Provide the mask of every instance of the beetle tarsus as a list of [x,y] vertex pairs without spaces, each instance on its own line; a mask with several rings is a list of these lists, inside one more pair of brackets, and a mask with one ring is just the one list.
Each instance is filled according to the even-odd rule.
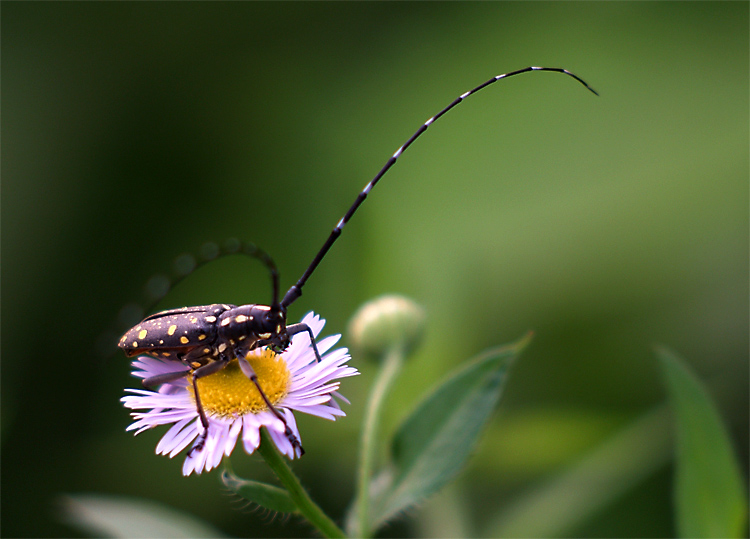
[[285,429],[285,434],[287,438],[293,447],[293,451],[296,455],[297,450],[299,450],[299,455],[300,457],[304,455],[305,451],[301,444],[299,440],[289,427],[288,428],[288,424]]
[[204,431],[200,434],[187,454],[188,458],[192,457],[195,453],[199,453],[203,450],[207,436],[208,430],[204,428]]

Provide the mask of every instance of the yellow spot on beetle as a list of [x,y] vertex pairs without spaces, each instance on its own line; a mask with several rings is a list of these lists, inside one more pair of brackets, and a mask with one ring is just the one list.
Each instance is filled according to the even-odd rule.
[[139,332],[138,337],[140,339],[144,339],[148,333],[146,329],[143,329]]
[[190,341],[189,340],[187,337],[183,336],[181,338],[180,336],[180,341],[182,344],[186,344]]
[[172,335],[174,334],[177,328],[177,325],[171,325],[168,329],[167,333],[171,336]]

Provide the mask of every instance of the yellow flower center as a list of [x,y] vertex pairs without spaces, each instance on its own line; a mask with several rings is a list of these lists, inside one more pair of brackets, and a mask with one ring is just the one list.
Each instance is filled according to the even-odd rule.
[[[198,379],[197,384],[204,410],[209,414],[224,417],[236,417],[250,413],[258,413],[268,409],[256,386],[241,370],[237,359],[229,362],[225,368],[211,375]],[[274,405],[281,401],[287,394],[290,386],[290,372],[285,361],[278,355],[269,350],[263,350],[261,355],[248,354],[247,358],[257,376],[259,383],[268,399]],[[192,394],[192,385],[189,386]]]

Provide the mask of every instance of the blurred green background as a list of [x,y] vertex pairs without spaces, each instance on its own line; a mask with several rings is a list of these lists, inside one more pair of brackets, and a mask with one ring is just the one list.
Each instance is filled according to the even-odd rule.
[[[313,309],[329,320],[324,333],[344,333],[348,319],[362,302],[385,292],[405,293],[424,306],[430,316],[426,338],[391,398],[386,428],[393,428],[422,392],[462,360],[534,329],[535,340],[511,375],[501,407],[468,470],[459,477],[453,500],[484,525],[520,495],[554,476],[639,415],[664,401],[665,393],[651,345],[662,342],[686,358],[716,398],[746,473],[748,457],[748,3],[86,3],[2,2],[2,534],[6,536],[70,536],[81,533],[62,522],[59,498],[64,493],[95,493],[142,497],[191,513],[227,534],[245,536],[308,535],[308,526],[252,511],[222,492],[216,472],[186,479],[180,475],[181,462],[152,454],[163,430],[134,437],[124,431],[130,418],[119,402],[124,387],[135,387],[127,360],[114,349],[122,306],[141,297],[143,284],[155,273],[167,273],[176,255],[234,236],[257,242],[277,259],[284,289],[297,279],[356,194],[419,125],[461,93],[494,75],[530,65],[565,67],[580,75],[602,94],[598,99],[567,77],[549,73],[530,74],[500,82],[459,106],[423,136],[376,188],[289,312],[293,321]],[[351,496],[358,423],[375,367],[353,358],[363,376],[342,383],[350,416],[336,423],[299,419],[307,455],[293,466],[322,506],[339,519]],[[671,467],[667,462],[600,511],[562,533],[574,536],[672,536]],[[158,307],[220,302],[267,303],[268,279],[259,263],[232,256],[201,269],[176,288]],[[440,500],[426,504],[385,532],[387,536],[426,533],[419,523]],[[231,461],[239,474],[269,480],[264,463],[239,451]]]

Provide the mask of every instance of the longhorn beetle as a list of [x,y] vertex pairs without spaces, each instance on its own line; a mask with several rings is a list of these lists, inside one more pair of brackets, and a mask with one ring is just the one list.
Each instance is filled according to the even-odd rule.
[[458,97],[437,114],[429,119],[390,157],[380,171],[365,186],[351,206],[333,229],[329,236],[300,278],[279,301],[279,273],[275,264],[268,254],[251,244],[246,244],[245,253],[260,260],[270,272],[272,284],[272,300],[270,305],[242,305],[216,304],[172,309],[151,315],[124,334],[118,345],[128,357],[144,354],[173,361],[183,367],[177,371],[144,379],[143,384],[149,388],[187,376],[191,377],[197,409],[203,429],[190,451],[200,451],[205,443],[209,424],[200,399],[197,382],[201,378],[221,370],[233,359],[238,359],[241,370],[255,385],[269,410],[284,423],[286,435],[296,452],[304,453],[300,443],[282,416],[265,395],[246,356],[251,350],[265,346],[279,353],[287,348],[293,335],[308,333],[317,362],[321,361],[312,329],[304,323],[286,325],[287,308],[302,295],[302,288],[340,235],[344,227],[377,183],[411,144],[438,119],[471,95],[501,79],[532,71],[550,71],[564,74],[573,78],[594,94],[599,94],[578,76],[562,68],[528,67],[496,76]]

